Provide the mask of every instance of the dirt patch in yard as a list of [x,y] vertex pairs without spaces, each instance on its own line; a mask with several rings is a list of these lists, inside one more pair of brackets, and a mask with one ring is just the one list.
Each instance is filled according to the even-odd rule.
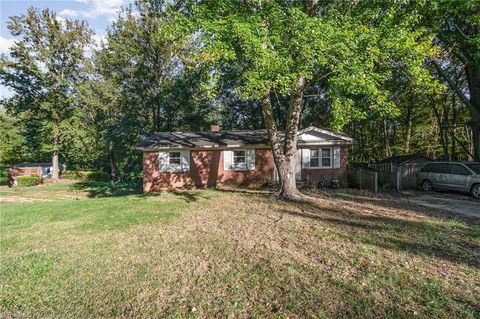
[[4,197],[0,196],[0,202],[9,203],[24,203],[28,202],[28,203],[36,201],[50,201],[47,199],[42,199],[26,198],[22,196],[14,196],[14,195],[12,196]]
[[472,218],[480,219],[480,200],[476,199],[471,199],[467,197],[459,196],[448,196],[436,194],[423,194],[411,197],[408,200],[413,203],[433,208],[439,211],[444,211],[450,213],[463,215]]
[[419,213],[417,214],[463,221],[470,224],[480,225],[480,200],[474,198],[466,194],[446,192],[431,192],[427,193],[420,191],[410,190],[412,191],[393,192],[374,194],[367,191],[352,189],[345,189],[337,191],[331,192],[333,197],[354,202],[362,202],[377,203],[387,207],[402,207],[409,210],[410,213]]

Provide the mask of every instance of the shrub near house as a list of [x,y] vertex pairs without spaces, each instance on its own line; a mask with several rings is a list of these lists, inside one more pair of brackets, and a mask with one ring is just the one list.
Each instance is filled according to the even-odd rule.
[[9,175],[7,170],[3,168],[0,168],[0,185],[4,185],[8,184],[9,179]]
[[17,184],[17,186],[25,187],[26,186],[33,186],[41,184],[42,180],[39,176],[35,175],[30,175],[32,176],[20,176],[16,178]]
[[65,171],[61,176],[61,178],[65,179],[69,179],[80,180],[84,182],[97,181],[107,182],[111,181],[111,177],[108,173],[99,171]]

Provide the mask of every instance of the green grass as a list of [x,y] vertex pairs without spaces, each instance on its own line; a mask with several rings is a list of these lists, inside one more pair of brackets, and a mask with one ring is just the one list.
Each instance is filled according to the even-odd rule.
[[430,216],[430,212],[389,198],[380,198],[370,201],[355,198],[317,201],[300,204],[273,201],[264,193],[209,190],[144,196],[127,185],[65,182],[22,189],[0,188],[1,238],[0,317],[46,317],[69,318],[128,317],[142,318],[161,317],[235,317],[406,318],[478,318],[480,314],[480,233],[478,224]]

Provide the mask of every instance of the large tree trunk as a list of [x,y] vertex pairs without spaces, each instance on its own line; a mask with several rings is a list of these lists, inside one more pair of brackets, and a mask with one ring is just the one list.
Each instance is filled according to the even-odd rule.
[[[297,148],[297,137],[299,124],[306,81],[304,77],[300,77],[297,81],[296,86],[290,96],[286,125],[283,139],[279,134],[276,123],[274,119],[270,95],[269,91],[262,101],[262,112],[271,144],[274,161],[278,171],[280,186],[278,196],[283,199],[296,200],[302,197],[296,186],[295,171],[295,164]],[[313,16],[315,12],[318,0],[306,0],[304,3],[304,12],[308,15]]]
[[388,123],[386,118],[384,118],[383,121],[383,128],[382,126],[383,131],[384,147],[384,151],[385,157],[389,157],[393,155],[391,151],[389,140]]
[[436,120],[439,132],[438,134],[442,148],[443,152],[443,159],[448,160],[448,149],[448,145],[445,140],[445,135],[444,131],[446,127],[443,124],[442,119],[442,115],[438,110],[435,105],[436,101],[432,98],[432,107]]
[[405,149],[405,153],[408,154],[410,153],[410,148],[412,135],[413,119],[413,97],[412,99],[412,103],[409,103],[407,108],[406,121],[407,128],[406,130]]
[[113,182],[118,180],[118,169],[116,165],[115,160],[113,148],[113,143],[110,142],[109,147],[109,152],[108,156],[110,168],[110,174]]
[[53,168],[52,177],[53,180],[58,180],[59,178],[59,155],[58,150],[59,140],[59,136],[58,132],[55,132],[53,143],[52,163]]
[[474,148],[474,160],[480,161],[480,61],[476,60],[470,61],[465,65],[465,71],[466,73],[470,96],[470,103],[467,105],[471,116],[472,137]]
[[305,78],[298,78],[297,87],[291,95],[288,110],[287,120],[285,129],[284,136],[280,136],[273,114],[270,95],[265,96],[262,102],[262,111],[271,144],[274,161],[278,171],[280,188],[279,186],[278,197],[286,199],[295,200],[301,198],[301,194],[296,187],[295,170],[295,165],[297,146],[297,137],[304,91],[305,87]]
[[448,133],[450,125],[449,120],[449,115],[448,100],[447,102],[448,96],[445,96],[445,98],[443,110],[443,129],[444,139],[443,139],[445,144],[444,147],[444,158],[445,160],[449,160],[451,158],[449,154],[449,135]]

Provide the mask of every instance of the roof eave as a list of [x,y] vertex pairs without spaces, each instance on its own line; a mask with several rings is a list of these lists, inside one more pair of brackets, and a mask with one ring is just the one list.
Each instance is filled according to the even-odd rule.
[[348,141],[353,143],[355,142],[353,138],[340,134],[336,133],[332,131],[320,128],[314,126],[310,126],[306,128],[299,131],[298,134],[299,135],[300,135],[309,131],[315,131],[324,134],[332,136],[342,140]]
[[214,149],[218,149],[241,148],[269,148],[270,146],[266,144],[233,144],[221,145],[215,144],[217,145],[192,146],[194,147],[176,146],[154,147],[134,147],[134,149],[142,151],[148,151],[171,150],[180,149],[191,150],[195,150]]

